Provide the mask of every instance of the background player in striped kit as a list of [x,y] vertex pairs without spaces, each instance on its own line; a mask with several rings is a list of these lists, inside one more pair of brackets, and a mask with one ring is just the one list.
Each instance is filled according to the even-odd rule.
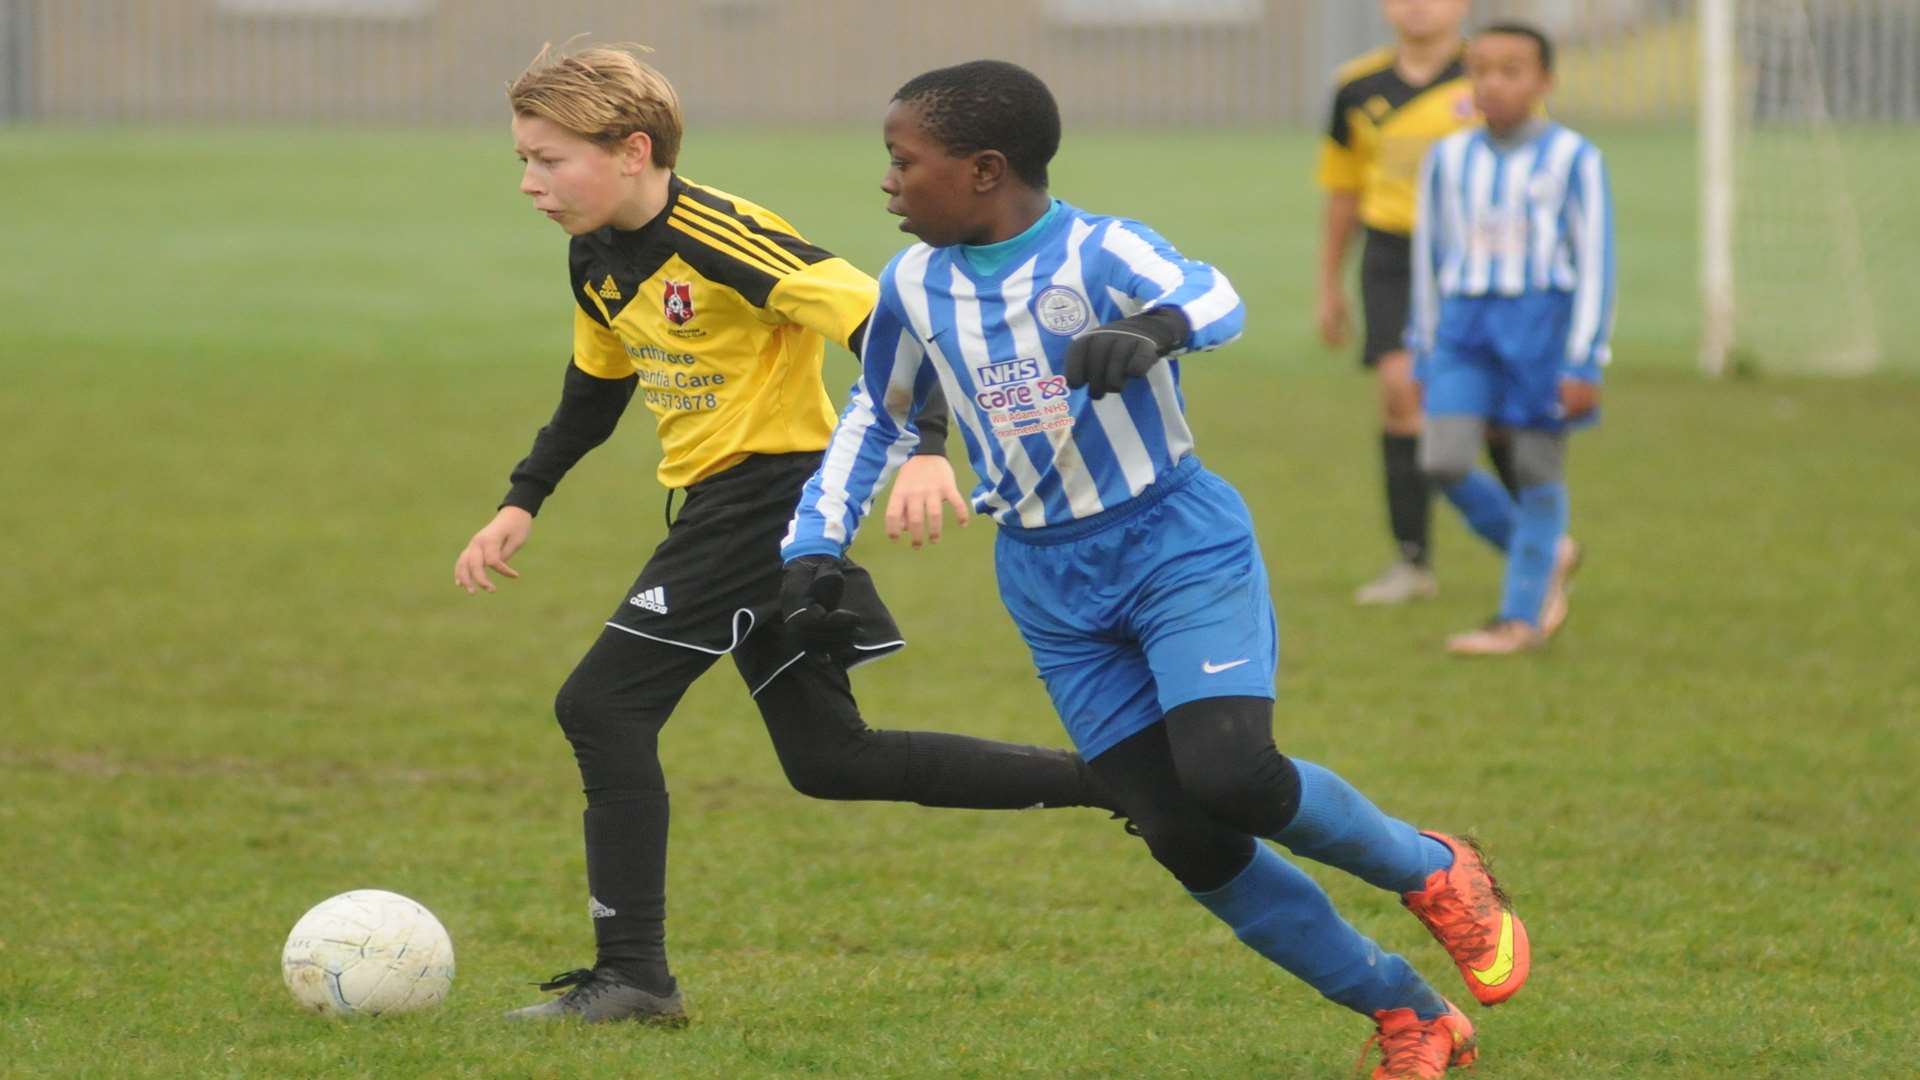
[[1024,637],[1067,731],[1166,869],[1248,945],[1333,1000],[1373,1018],[1386,1053],[1380,1076],[1435,1076],[1475,1055],[1473,1026],[1400,957],[1385,953],[1341,918],[1316,882],[1259,840],[1265,837],[1394,892],[1433,930],[1482,1002],[1503,1002],[1521,986],[1530,966],[1526,934],[1470,844],[1391,819],[1329,769],[1280,755],[1272,739],[1276,629],[1265,568],[1244,501],[1194,456],[1174,356],[1223,346],[1239,335],[1245,309],[1226,278],[1137,222],[1090,213],[1048,196],[1046,170],[1061,137],[1057,107],[1041,80],[1011,63],[980,61],[925,73],[901,87],[885,118],[888,207],[919,240],[886,267],[857,382],[820,469],[808,482],[785,543],[787,616],[832,617],[809,600],[813,582],[834,576],[879,486],[917,443],[916,413],[939,385],[951,403],[977,476],[973,507],[997,520],[996,570],[1002,598]]
[[[1567,536],[1566,432],[1596,418],[1602,369],[1609,359],[1614,296],[1613,226],[1607,177],[1599,150],[1579,134],[1541,117],[1538,110],[1553,85],[1551,42],[1533,26],[1503,22],[1477,33],[1469,48],[1469,73],[1486,129],[1459,133],[1437,144],[1422,166],[1414,247],[1414,311],[1408,334],[1425,388],[1426,425],[1421,447],[1421,465],[1474,530],[1508,558],[1500,614],[1485,627],[1450,638],[1449,650],[1462,655],[1506,654],[1537,647],[1557,630],[1567,615],[1567,582],[1580,560],[1580,546]],[[1518,497],[1471,463],[1488,423],[1511,429]]]
[[[1355,591],[1360,604],[1395,604],[1434,596],[1439,586],[1432,568],[1431,489],[1416,460],[1422,409],[1404,342],[1411,282],[1409,247],[1415,208],[1415,182],[1422,157],[1437,139],[1479,123],[1464,75],[1462,27],[1468,8],[1467,0],[1382,0],[1381,9],[1396,36],[1394,44],[1356,58],[1339,68],[1330,118],[1317,167],[1317,182],[1327,193],[1320,261],[1318,329],[1328,345],[1344,344],[1350,329],[1343,270],[1355,229],[1363,230],[1359,285],[1362,307],[1362,363],[1375,373],[1381,409],[1384,494],[1397,558],[1379,576]],[[1510,478],[1509,445],[1496,437],[1488,450],[1503,480]]]
[[[663,451],[657,474],[664,487],[686,490],[684,508],[556,697],[555,712],[576,756],[587,800],[583,823],[596,963],[548,981],[563,996],[513,1013],[517,1018],[685,1022],[686,1012],[664,948],[668,795],[658,753],[659,733],[689,685],[723,655],[730,655],[758,707],[784,771],[796,789],[820,798],[899,800],[933,806],[1013,809],[1044,805],[1111,805],[1076,754],[939,733],[873,730],[863,722],[845,668],[904,645],[864,570],[848,565],[838,601],[862,615],[862,628],[806,655],[778,623],[779,538],[832,430],[833,412],[820,375],[827,338],[857,350],[877,292],[872,278],[805,240],[777,215],[753,203],[683,179],[674,172],[683,129],[678,97],[664,77],[623,48],[595,48],[562,57],[544,53],[510,88],[516,150],[525,164],[520,190],[569,234],[574,340],[559,407],[514,472],[504,503],[456,559],[455,582],[469,592],[494,590],[487,571],[518,578],[509,561],[531,535],[533,516],[575,462],[610,436],[637,390],[653,415]],[[950,485],[951,466],[930,454],[922,466]]]

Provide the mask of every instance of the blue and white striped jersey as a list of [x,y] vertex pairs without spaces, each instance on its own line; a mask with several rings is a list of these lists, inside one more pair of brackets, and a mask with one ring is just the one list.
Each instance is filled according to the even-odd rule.
[[980,481],[971,495],[976,510],[1012,527],[1039,528],[1087,518],[1138,494],[1193,451],[1176,361],[1169,359],[1100,401],[1066,386],[1064,360],[1069,341],[1087,329],[1154,307],[1178,307],[1192,329],[1182,352],[1214,349],[1239,337],[1245,308],[1225,277],[1207,265],[1186,259],[1154,231],[1135,221],[1095,215],[1057,201],[1041,229],[995,274],[978,273],[959,248],[916,245],[897,254],[880,276],[880,296],[863,342],[861,369],[820,469],[807,485],[783,546],[784,557],[843,553],[887,479],[918,442],[912,419],[938,380]]
[[1565,352],[1568,375],[1596,380],[1610,356],[1615,286],[1612,209],[1607,175],[1599,150],[1580,134],[1550,122],[1535,138],[1502,150],[1484,129],[1464,130],[1436,143],[1422,164],[1412,250],[1412,303],[1406,343],[1418,355],[1432,350],[1442,303],[1456,297],[1512,296],[1550,291],[1571,294],[1573,311]]

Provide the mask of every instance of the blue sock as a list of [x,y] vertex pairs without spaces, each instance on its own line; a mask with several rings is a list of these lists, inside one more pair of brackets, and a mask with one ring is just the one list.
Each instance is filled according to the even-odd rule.
[[1553,566],[1557,543],[1566,530],[1569,511],[1568,491],[1563,483],[1551,483],[1521,489],[1513,541],[1508,557],[1501,613],[1502,619],[1520,619],[1537,626]]
[[1496,478],[1484,470],[1474,469],[1462,480],[1444,490],[1445,496],[1462,514],[1472,530],[1501,552],[1506,552],[1513,534],[1517,508],[1513,498]]
[[1413,826],[1387,815],[1339,775],[1311,762],[1290,758],[1300,777],[1300,802],[1293,820],[1273,838],[1296,854],[1344,870],[1375,886],[1398,893],[1421,890],[1429,874],[1452,865],[1452,852],[1437,840],[1420,834]]
[[1446,1013],[1446,1003],[1402,957],[1387,952],[1359,933],[1333,909],[1330,899],[1314,880],[1258,840],[1253,857],[1246,868],[1224,886],[1210,892],[1189,894],[1233,929],[1241,941],[1333,1001],[1369,1016],[1386,1009],[1410,1008],[1424,1021]]

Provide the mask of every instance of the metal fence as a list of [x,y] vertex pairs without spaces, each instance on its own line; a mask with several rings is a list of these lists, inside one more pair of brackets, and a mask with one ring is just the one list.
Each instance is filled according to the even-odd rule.
[[1746,111],[1753,120],[1912,121],[1920,118],[1920,0],[1845,0],[1808,3],[1803,0],[1749,0],[1737,21],[1737,48],[1745,64]]
[[[578,36],[651,43],[699,122],[806,124],[865,121],[900,81],[930,67],[983,55],[1034,66],[1054,86],[1070,122],[1230,126],[1318,123],[1325,107],[1328,76],[1339,62],[1387,39],[1373,0],[971,0],[967,3],[866,0],[438,0],[0,0],[0,117],[60,123],[218,122],[428,124],[491,123],[501,115],[501,88],[544,43]],[[1474,19],[1531,18],[1560,39],[1563,59],[1555,109],[1573,120],[1674,121],[1693,110],[1697,45],[1693,0],[1482,0]],[[1744,39],[1757,114],[1779,98],[1774,57],[1805,42],[1819,58],[1836,116],[1920,119],[1920,0],[1783,0],[1795,17],[1751,24]]]

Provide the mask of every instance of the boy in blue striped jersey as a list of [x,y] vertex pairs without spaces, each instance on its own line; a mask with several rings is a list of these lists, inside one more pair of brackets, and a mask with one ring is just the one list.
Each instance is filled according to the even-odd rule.
[[[1564,470],[1567,432],[1596,419],[1602,367],[1609,361],[1614,297],[1614,260],[1610,195],[1600,152],[1584,137],[1543,117],[1540,108],[1553,83],[1553,46],[1539,30],[1523,24],[1501,23],[1482,30],[1468,46],[1468,72],[1485,129],[1460,132],[1436,144],[1423,163],[1413,245],[1414,285],[1408,336],[1425,393],[1421,467],[1477,533],[1508,557],[1500,612],[1485,628],[1451,637],[1448,650],[1460,655],[1504,655],[1538,648],[1566,621],[1568,581],[1580,561],[1581,547],[1567,535],[1568,499]],[[1510,430],[1516,494],[1472,463],[1489,422]]]
[[983,61],[925,73],[898,91],[886,117],[888,208],[919,241],[888,263],[862,352],[862,371],[821,466],[808,483],[784,544],[783,613],[800,636],[830,650],[853,616],[836,608],[842,560],[877,492],[918,441],[915,413],[938,385],[951,404],[979,482],[971,502],[1000,525],[995,559],[1001,593],[1069,734],[1168,872],[1251,947],[1333,1000],[1373,1018],[1387,1058],[1378,1076],[1437,1076],[1474,1058],[1473,1026],[1402,958],[1386,953],[1343,920],[1315,881],[1260,841],[1263,837],[1397,893],[1447,949],[1478,999],[1490,1005],[1513,995],[1528,973],[1527,936],[1472,844],[1391,819],[1332,771],[1281,755],[1272,740],[1276,630],[1267,577],[1246,506],[1234,488],[1199,465],[1179,390],[1179,355],[1221,347],[1239,336],[1245,309],[1226,278],[1137,222],[1082,211],[1047,194],[1047,166],[1059,146],[1059,113],[1043,82],[1012,64]]

